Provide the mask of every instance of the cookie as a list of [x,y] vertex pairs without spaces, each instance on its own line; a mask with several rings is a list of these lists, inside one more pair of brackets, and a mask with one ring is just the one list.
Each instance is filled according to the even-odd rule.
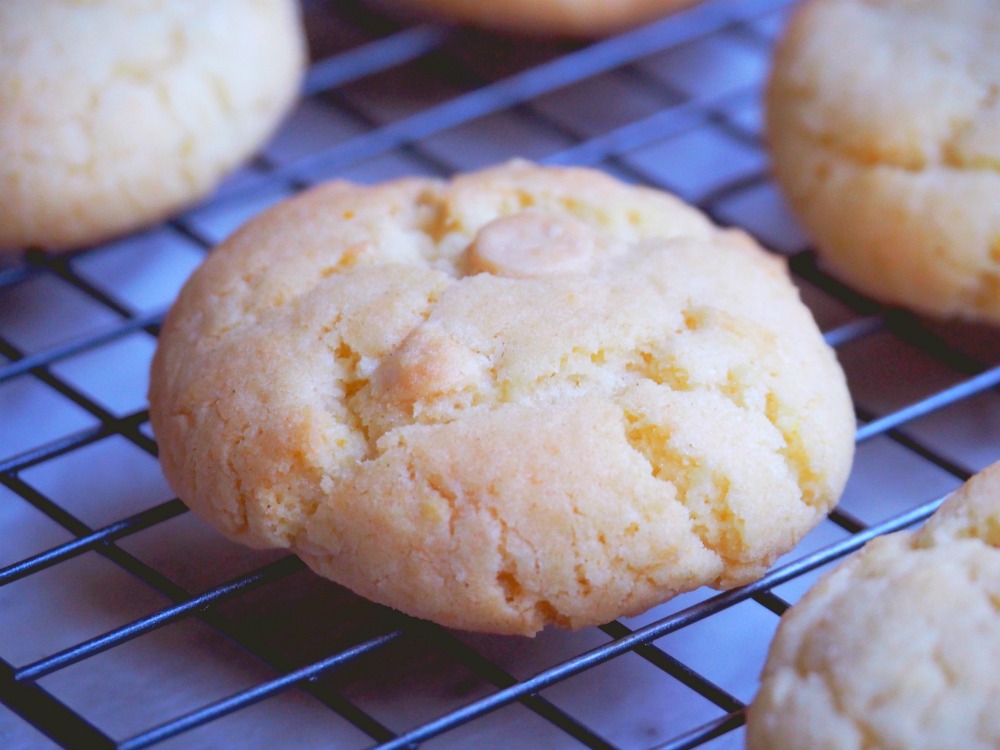
[[798,8],[777,51],[767,95],[767,129],[775,175],[826,264],[836,274],[873,298],[935,316],[1000,322],[1000,126],[1000,12],[993,0],[808,0]]
[[1000,649],[1000,463],[981,472],[947,500],[921,531],[898,533],[876,539],[824,577],[782,619],[763,672],[761,687],[748,714],[747,739],[750,750],[797,748],[824,750],[991,748],[1000,747],[1000,673],[997,669]]
[[150,411],[165,474],[181,499],[227,536],[255,547],[288,547],[320,573],[375,601],[452,627],[530,635],[549,623],[576,628],[635,613],[701,584],[727,588],[756,578],[826,513],[841,492],[852,456],[854,419],[842,372],[791,284],[782,260],[763,251],[743,232],[720,229],[674,197],[583,169],[557,169],[515,162],[451,180],[406,179],[369,188],[337,181],[311,189],[261,215],[214,251],[188,282],[164,324],[152,369]]
[[612,2],[597,0],[511,0],[501,3],[484,3],[473,0],[393,0],[398,4],[446,20],[510,32],[549,36],[588,37],[603,36],[651,21],[659,17],[693,4],[699,0],[616,0]]
[[266,140],[295,97],[304,63],[305,44],[295,0],[179,0],[162,3],[138,3],[131,1],[10,0],[0,4],[0,248],[40,247],[52,250],[71,249],[95,243],[157,221],[210,192],[225,174],[242,162]]

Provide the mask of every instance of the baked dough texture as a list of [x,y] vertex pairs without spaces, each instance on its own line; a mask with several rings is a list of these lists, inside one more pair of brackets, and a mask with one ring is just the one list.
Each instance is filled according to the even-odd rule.
[[778,49],[767,94],[767,127],[775,175],[828,266],[842,278],[877,299],[938,316],[1000,322],[1000,114],[1000,6],[993,0],[808,0],[798,8]]
[[977,475],[955,493],[919,532],[903,532],[876,539],[824,577],[782,619],[763,672],[761,688],[749,711],[747,737],[750,750],[805,748],[820,750],[938,750],[945,748],[992,750],[1000,746],[1000,586],[1000,463]]
[[151,415],[166,476],[182,499],[231,538],[257,547],[290,547],[318,572],[371,599],[443,624],[470,630],[532,634],[548,623],[577,628],[636,612],[703,584],[727,587],[753,580],[825,515],[842,490],[853,451],[853,414],[841,370],[791,284],[781,259],[767,254],[742,232],[720,229],[669,194],[623,184],[591,170],[546,168],[515,162],[452,180],[407,179],[368,188],[338,181],[311,189],[263,214],[214,251],[188,282],[164,324],[151,375]]
[[69,249],[95,243],[154,222],[209,193],[220,179],[259,147],[294,100],[305,59],[305,44],[295,0],[173,0],[166,2],[123,0],[6,0],[0,3],[0,248],[42,247],[53,250]]
[[393,0],[399,4],[451,21],[476,25],[504,31],[547,36],[590,37],[603,36],[635,26],[694,4],[700,0],[508,0],[498,3],[480,2],[476,0]]

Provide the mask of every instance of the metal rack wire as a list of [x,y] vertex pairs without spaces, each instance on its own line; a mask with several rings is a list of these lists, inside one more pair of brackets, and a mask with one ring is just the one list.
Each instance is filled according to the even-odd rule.
[[[610,39],[592,43],[534,42],[389,18],[361,4],[314,0],[304,4],[315,56],[298,110],[263,154],[208,201],[164,225],[116,243],[59,257],[34,251],[0,261],[0,746],[15,748],[271,747],[365,746],[740,748],[744,709],[776,619],[824,567],[876,535],[921,522],[945,493],[994,458],[1000,443],[996,342],[983,330],[927,322],[866,300],[823,273],[768,181],[760,136],[758,96],[771,46],[790,0],[716,1]],[[546,162],[595,165],[625,178],[682,193],[722,223],[744,224],[774,251],[783,253],[849,375],[859,417],[857,465],[843,503],[815,533],[757,584],[729,592],[694,591],[645,615],[576,634],[547,631],[535,641],[457,634],[372,605],[310,574],[297,559],[238,550],[191,522],[182,503],[163,494],[144,402],[144,371],[164,310],[184,277],[213,245],[240,221],[283,196],[329,176],[375,179],[405,172],[440,174],[520,154]]]

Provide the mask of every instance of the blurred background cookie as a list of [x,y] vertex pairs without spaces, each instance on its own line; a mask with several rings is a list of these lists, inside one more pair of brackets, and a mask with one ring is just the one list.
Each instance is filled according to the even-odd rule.
[[906,748],[910,750],[965,748],[986,750],[1000,746],[1000,672],[996,669],[1000,649],[1000,463],[981,472],[954,494],[919,532],[902,532],[874,540],[819,581],[810,592],[784,615],[763,672],[761,688],[750,709],[747,730],[749,750]]
[[740,231],[718,229],[695,209],[664,193],[622,183],[594,170],[546,168],[515,162],[446,181],[414,178],[368,187],[339,182],[319,186],[263,214],[214,251],[185,287],[163,326],[152,372],[149,407],[165,473],[180,498],[229,537],[256,547],[290,547],[316,571],[375,601],[454,628],[531,635],[548,623],[577,628],[636,613],[703,583],[724,588],[754,580],[826,515],[842,491],[853,453],[854,418],[843,374],[790,281],[784,265]]
[[511,0],[499,3],[486,3],[473,0],[379,0],[385,7],[394,4],[444,20],[512,32],[549,36],[603,36],[646,22],[693,4],[699,0],[612,0],[606,3],[599,0]]
[[121,0],[81,3],[64,0],[12,0],[0,4],[0,248],[39,247],[56,250],[85,246],[158,220],[210,192],[224,175],[252,154],[273,130],[296,96],[306,52],[295,0],[178,0],[166,3],[139,3]]
[[797,10],[778,49],[767,97],[767,126],[775,174],[827,265],[845,280],[875,298],[935,315],[1000,322],[1000,113],[1000,7],[994,1],[808,0]]

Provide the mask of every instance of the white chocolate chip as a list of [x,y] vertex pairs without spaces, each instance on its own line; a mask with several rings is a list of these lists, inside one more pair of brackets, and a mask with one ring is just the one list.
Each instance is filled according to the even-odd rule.
[[402,404],[411,404],[417,400],[438,394],[457,391],[481,379],[484,360],[472,352],[464,348],[446,334],[434,328],[420,327],[410,334],[394,352],[385,359],[373,375],[373,386],[380,397]]
[[484,226],[466,252],[466,270],[471,274],[483,272],[514,278],[527,278],[557,274],[584,273],[590,269],[593,258],[594,244],[588,227],[577,219],[567,216],[554,216],[531,211],[526,211],[515,215],[502,217]]

